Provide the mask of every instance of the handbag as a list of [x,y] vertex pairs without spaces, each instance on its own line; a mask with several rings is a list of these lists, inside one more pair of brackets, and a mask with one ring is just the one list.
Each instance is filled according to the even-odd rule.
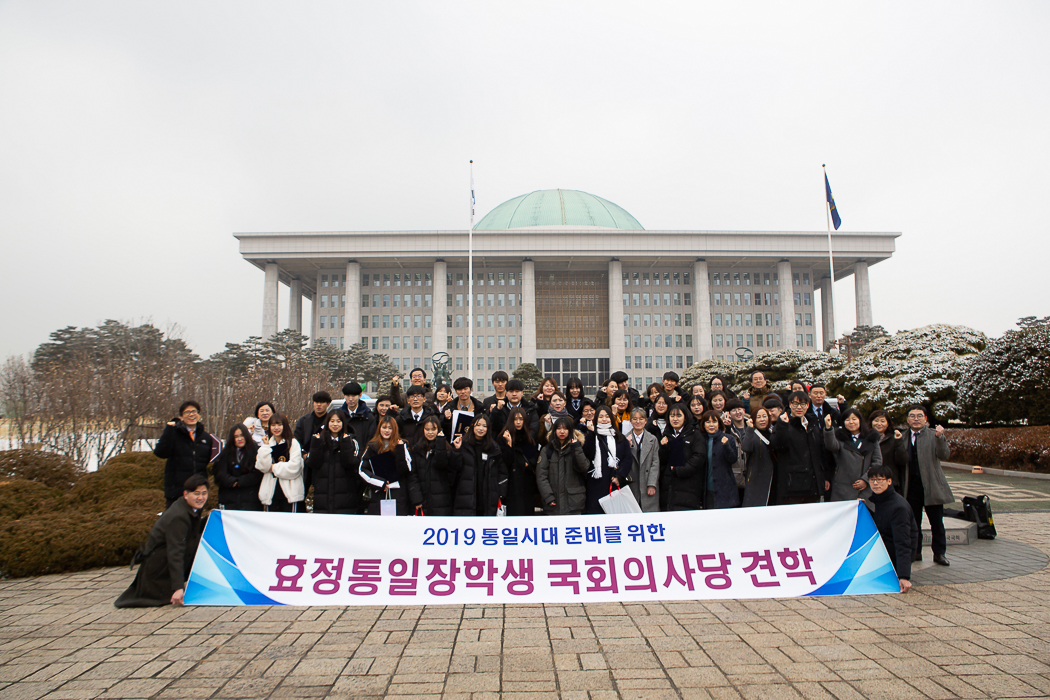
[[617,488],[615,491],[610,483],[610,494],[599,499],[599,504],[606,514],[620,514],[641,513],[643,512],[636,500],[632,491],[628,488]]

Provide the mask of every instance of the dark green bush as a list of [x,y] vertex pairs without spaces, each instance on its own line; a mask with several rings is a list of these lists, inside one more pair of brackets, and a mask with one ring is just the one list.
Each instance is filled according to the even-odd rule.
[[39,450],[18,449],[0,452],[0,478],[27,480],[40,483],[52,488],[68,491],[72,489],[83,473],[73,462],[64,456]]

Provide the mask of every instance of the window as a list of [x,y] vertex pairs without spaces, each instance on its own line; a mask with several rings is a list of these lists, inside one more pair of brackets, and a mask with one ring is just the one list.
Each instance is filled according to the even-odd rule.
[[362,283],[361,287],[362,286],[366,287],[369,286],[369,282],[370,276],[368,273],[364,273],[361,277]]
[[327,308],[327,303],[328,299],[327,295],[321,295],[320,298],[320,308]]
[[739,286],[740,284],[740,273],[733,273],[733,278],[734,284]]
[[650,283],[650,273],[648,272],[644,272],[642,276],[642,284],[647,287]]
[[462,307],[463,305],[463,297],[464,295],[460,293],[455,295],[455,301],[456,301],[455,305],[458,307]]
[[748,327],[752,326],[752,314],[744,314],[744,325]]
[[632,293],[632,305],[635,306],[640,306],[640,294],[636,293]]
[[801,326],[802,324],[802,315],[801,313],[797,313],[793,316],[795,316],[795,322],[796,326]]
[[661,315],[659,314],[654,314],[653,317],[653,326],[658,327],[662,324],[660,322],[661,318]]
[[735,325],[738,327],[742,326],[742,314],[735,314]]
[[623,314],[623,323],[624,327],[629,327],[630,325],[630,314]]
[[633,326],[638,327],[636,326],[640,326],[640,321],[641,315],[639,314],[633,314],[632,318],[633,322]]
[[[750,306],[751,304],[751,294],[746,292],[743,296],[744,305],[746,306]],[[757,294],[756,297],[758,296]]]
[[655,335],[654,338],[654,347],[662,347],[662,336],[660,335]]
[[393,328],[400,328],[401,326],[400,322],[401,320],[401,316],[397,315],[395,315],[391,318],[393,318]]
[[374,350],[378,350],[379,348],[379,337],[374,335],[371,339],[371,349]]
[[675,335],[675,347],[681,348],[682,346],[682,335]]
[[754,347],[753,339],[753,335],[751,334],[747,334],[746,337],[746,346],[750,348],[750,347]]
[[431,350],[431,343],[432,339],[429,335],[427,336],[423,336],[423,350]]
[[428,272],[424,274],[425,286],[433,286],[432,273]]
[[690,333],[685,336],[686,343],[686,347],[689,348],[693,347],[693,337]]
[[806,334],[806,341],[807,347],[813,347],[813,334]]
[[804,305],[811,305],[811,293],[809,292],[805,292],[803,293],[804,301]]
[[660,304],[660,294],[655,292],[652,296],[652,302],[653,306],[659,306]]
[[691,293],[686,292],[688,293],[684,293],[684,305],[689,306],[691,306]]
[[430,294],[425,294],[423,298],[424,298],[424,306],[427,307],[432,307],[432,295]]
[[755,322],[755,326],[761,326],[763,325],[762,320],[763,322],[763,314],[759,313],[755,314],[754,318]]
[[634,338],[634,347],[636,348],[640,348],[641,346],[641,336],[639,335],[635,335]]
[[477,300],[475,305],[478,307],[484,306],[484,299],[485,295],[483,294],[477,294]]
[[802,334],[797,334],[796,337],[796,347],[803,347],[803,338]]
[[[650,304],[650,294],[648,293],[643,293],[642,296],[642,305],[645,306],[649,306]],[[646,283],[648,283],[648,280],[646,280]]]
[[691,327],[692,325],[692,314],[685,314],[685,326],[687,327]]
[[446,327],[448,328],[452,328],[453,326],[452,315],[446,315]]
[[713,297],[712,295],[714,305],[721,306],[721,294],[713,294]]
[[644,314],[643,317],[643,327],[649,327],[650,325],[651,318],[650,314]]
[[463,326],[463,315],[459,314],[460,315],[456,315],[456,323],[455,327],[458,328],[462,328]]
[[495,327],[501,328],[505,327],[505,314],[499,314],[497,317],[497,326]]
[[674,305],[679,305],[681,304],[680,297],[680,293],[675,292],[673,296]]
[[487,315],[487,327],[490,328],[494,328],[495,326],[495,316],[494,314],[491,314]]
[[744,273],[743,276],[743,282],[745,286],[749,286],[751,282],[750,274],[748,273]]
[[673,282],[676,286],[680,284],[680,273],[678,272],[674,272],[672,276],[673,278]]
[[361,329],[365,329],[369,328],[369,316],[365,315],[361,317]]
[[380,323],[379,321],[380,317],[377,315],[373,315],[372,318],[371,328],[378,328],[380,327]]
[[456,274],[456,286],[463,286],[464,282],[464,274],[461,272],[457,273]]
[[321,282],[322,280],[321,286],[324,287],[328,287],[329,285],[329,279],[327,274],[323,274],[322,276],[321,274]]
[[421,336],[413,336],[413,344],[412,346],[415,351],[421,349]]
[[419,315],[414,315],[413,318],[413,323],[412,327],[415,328],[420,328],[421,326],[422,317]]
[[728,347],[733,347],[733,335],[731,334],[726,334],[725,337],[725,346]]
[[364,294],[361,298],[362,302],[361,306],[365,308],[369,307],[369,305],[370,295],[366,294]]
[[690,283],[690,273],[688,272],[684,272],[683,275],[683,284],[685,285],[689,285]]
[[488,294],[487,297],[487,305],[491,307],[496,305],[495,304],[495,294]]
[[653,367],[652,356],[645,356],[645,369],[652,369]]
[[810,284],[810,273],[806,272],[808,273],[803,273],[803,284],[807,286],[811,285]]
[[720,313],[718,314],[714,314],[714,320],[713,325],[716,326],[721,326],[722,324],[722,314]]
[[463,337],[461,336],[456,336],[455,341],[455,349],[459,350],[463,348]]
[[807,326],[811,326],[813,325],[812,320],[812,315],[811,313],[807,313],[803,316],[805,316],[805,325]]
[[682,314],[676,314],[674,315],[675,321],[674,325],[677,327],[682,326]]
[[320,329],[324,329],[326,328],[327,316],[320,316],[319,319],[319,327]]
[[422,296],[423,295],[417,294],[413,296],[413,306],[416,307],[420,307],[422,304]]
[[731,305],[731,294],[727,293],[724,293],[724,305],[727,306]]
[[801,294],[799,293],[794,293],[793,296],[795,305],[801,305]]
[[382,339],[382,349],[385,350],[389,350],[390,348],[389,337],[385,336]]

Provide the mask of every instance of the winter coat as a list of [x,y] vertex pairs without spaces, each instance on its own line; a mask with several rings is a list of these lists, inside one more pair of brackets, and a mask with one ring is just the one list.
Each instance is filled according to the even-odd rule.
[[[631,475],[632,481],[630,485],[636,499],[643,512],[660,512],[660,492],[659,481],[660,475],[659,440],[646,429],[642,431],[640,438],[632,431],[629,437],[633,460]],[[656,493],[652,496],[647,495],[649,486],[656,488]]]
[[891,468],[893,475],[894,483],[903,484],[901,477],[902,471],[906,470],[908,457],[907,443],[903,434],[899,439],[894,436],[894,431],[891,427],[886,434],[880,437],[879,444],[882,455],[882,464]]
[[431,406],[424,404],[421,408],[421,415],[418,421],[414,419],[411,407],[406,407],[399,412],[396,417],[400,437],[407,445],[415,445],[422,437],[422,424],[425,419],[432,415],[438,415],[437,409]]
[[[582,412],[583,407],[587,405],[594,405],[593,401],[581,395],[579,398],[575,400],[570,397],[567,397],[567,402],[566,409],[571,417],[573,418],[574,423],[579,422]],[[578,401],[578,405],[575,405],[575,401]]]
[[617,430],[617,435],[615,440],[617,464],[615,470],[611,469],[609,464],[603,462],[602,471],[599,478],[594,478],[592,474],[595,457],[601,450],[597,441],[598,436],[604,443],[606,436],[599,436],[596,432],[588,431],[585,436],[583,448],[583,452],[589,463],[589,472],[586,477],[586,499],[585,514],[604,514],[598,499],[610,495],[611,480],[614,475],[618,478],[621,487],[625,482],[626,478],[630,475],[633,459],[630,447],[623,435]]
[[359,514],[361,510],[361,496],[363,488],[358,471],[360,460],[360,448],[358,442],[351,436],[345,433],[337,440],[322,432],[321,437],[313,439],[313,447],[306,460],[306,467],[312,475],[314,491],[313,512],[321,513]]
[[142,559],[140,567],[133,582],[113,604],[118,608],[159,606],[170,604],[172,595],[179,590],[184,589],[203,530],[203,510],[195,512],[183,497],[179,497],[164,513],[153,526],[145,544],[140,551]]
[[738,452],[735,438],[731,435],[720,431],[713,434],[698,431],[700,446],[707,456],[708,470],[704,507],[713,509],[740,507],[739,491],[733,469],[738,457]]
[[693,426],[685,425],[676,438],[672,426],[668,425],[662,438],[667,438],[667,443],[659,446],[658,452],[660,464],[660,511],[697,510],[704,508],[705,485],[707,478],[707,464],[704,439]]
[[[490,431],[494,437],[500,435],[506,427],[506,423],[512,410],[508,402],[504,402],[503,409],[497,408],[493,405],[490,409],[489,415],[490,419]],[[520,407],[524,409],[526,414],[526,423],[530,434],[535,438],[539,435],[540,421],[540,416],[534,403],[526,400],[522,400]]]
[[[264,475],[255,468],[257,453],[257,449],[253,450],[246,447],[240,451],[241,455],[239,460],[236,449],[222,451],[213,466],[214,478],[219,490],[218,499],[221,506],[226,509],[233,510],[262,511],[262,504],[259,499],[259,489]],[[250,442],[251,446],[255,448],[254,442]]]
[[733,424],[724,429],[727,434],[734,438],[737,449],[737,456],[736,461],[732,464],[732,469],[736,486],[740,489],[746,487],[746,477],[748,458],[742,448],[742,441],[747,429],[746,425],[739,429]]
[[[923,487],[925,506],[955,503],[955,498],[945,477],[940,461],[950,458],[950,449],[944,436],[938,438],[934,430],[927,426],[918,433],[916,446],[919,465],[919,473]],[[905,431],[902,439],[905,444],[905,450],[908,457],[906,468],[901,470],[901,495],[907,498],[909,471],[916,467],[912,463],[909,443],[911,438],[911,429]]]
[[299,503],[305,500],[305,488],[302,475],[304,466],[301,449],[297,440],[291,439],[287,461],[272,462],[272,437],[268,437],[258,451],[256,461],[256,469],[263,473],[259,491],[259,499],[265,507],[273,504],[273,495],[278,483],[288,503]]
[[768,384],[761,390],[749,389],[749,398],[745,399],[741,399],[745,404],[745,408],[748,415],[752,415],[753,411],[758,408],[762,407],[763,401],[771,395]]
[[196,472],[207,476],[207,468],[211,458],[213,446],[213,439],[201,421],[195,424],[195,436],[191,438],[188,429],[183,422],[176,420],[174,425],[166,426],[153,451],[156,456],[166,460],[164,475],[164,484],[165,496],[169,506],[183,495],[185,481]]
[[583,455],[583,435],[576,431],[575,441],[559,448],[553,441],[541,449],[536,475],[538,489],[545,512],[549,515],[581,515],[586,504],[586,484],[587,474],[591,468],[591,462]]
[[895,569],[898,579],[910,579],[912,558],[919,549],[921,535],[912,510],[906,499],[895,490],[892,484],[881,494],[872,494],[868,500],[874,505],[873,519]]
[[410,451],[413,468],[421,491],[423,512],[427,516],[451,516],[453,512],[453,496],[452,487],[454,476],[453,465],[450,461],[451,451],[443,438],[438,436],[429,447],[422,443],[416,443],[416,447]]
[[775,503],[776,460],[771,445],[771,430],[759,431],[752,427],[747,427],[740,444],[741,449],[747,456],[746,482],[742,506],[747,507],[769,505]]
[[858,480],[867,481],[870,468],[882,465],[882,453],[878,446],[878,431],[872,431],[857,445],[850,434],[843,428],[824,429],[825,448],[833,455],[836,465],[835,473],[831,478],[831,501],[844,501],[869,498],[872,492],[869,486],[859,492],[851,486]]
[[354,436],[362,450],[369,441],[374,438],[378,421],[376,416],[363,401],[359,401],[356,409],[351,413],[345,403],[340,409],[346,417],[345,423],[348,430],[353,432]]
[[423,500],[416,474],[412,470],[411,456],[404,443],[396,445],[395,449],[379,454],[371,447],[366,448],[361,458],[358,471],[361,479],[371,487],[371,498],[367,508],[368,515],[381,515],[381,501],[387,498],[393,498],[396,502],[396,511],[399,516],[413,515],[416,506],[422,505]]
[[453,516],[495,516],[501,499],[505,504],[508,485],[508,471],[500,446],[495,441],[487,451],[480,445],[469,442],[464,437],[461,447],[452,451],[453,458],[459,466],[454,485]]
[[[632,406],[644,408],[648,406],[648,400],[643,401],[638,391],[633,387],[629,386],[627,390],[630,400]],[[599,387],[593,400],[596,407],[607,403],[607,399],[606,394],[603,388]]]
[[537,445],[528,443],[520,433],[513,447],[507,446],[504,437],[500,436],[503,443],[501,447],[508,474],[507,493],[505,501],[508,516],[531,516],[535,514],[535,500],[537,491],[536,480],[536,465],[539,454]]
[[785,499],[807,499],[818,498],[824,491],[824,467],[821,451],[823,443],[820,426],[813,419],[808,419],[808,427],[803,425],[799,417],[790,417],[788,424],[778,420],[773,429],[771,443],[777,458],[776,504],[780,504]]
[[[654,413],[650,413],[645,429],[657,439],[657,443],[661,439],[668,424],[667,422],[668,412],[663,413],[665,414],[658,415]],[[657,423],[658,420],[662,421],[663,425]]]
[[[302,451],[304,455],[308,455],[313,437],[313,436],[322,432],[328,415],[318,417],[313,411],[299,418],[296,423],[293,432],[293,436],[299,443]],[[307,476],[305,485],[309,486],[311,482]]]
[[[483,404],[474,397],[470,397],[474,417],[466,416],[460,416],[456,426],[456,431],[453,435],[452,427],[455,411],[458,410],[459,401],[458,397],[455,397],[439,409],[439,414],[442,424],[442,431],[445,436],[447,442],[451,443],[457,435],[464,434],[469,426],[477,416],[483,412]],[[489,425],[490,434],[494,436],[498,433],[492,432],[493,425]],[[450,417],[446,418],[445,413],[447,409],[450,413]]]

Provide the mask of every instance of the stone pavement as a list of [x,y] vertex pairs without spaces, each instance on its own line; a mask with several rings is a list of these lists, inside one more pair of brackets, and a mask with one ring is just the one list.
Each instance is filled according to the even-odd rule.
[[[815,699],[1050,697],[1050,568],[1035,573],[982,583],[920,584],[908,595],[650,604],[316,608],[206,608],[115,610],[111,603],[132,578],[126,568],[0,582],[0,700],[105,698],[243,698],[409,696],[452,698],[811,698]],[[1001,575],[1010,576],[1018,556],[1039,556],[1003,540],[1024,542],[1045,553],[1050,551],[1050,515],[1011,513],[996,519],[1001,540],[981,544],[986,557],[1006,555]],[[956,560],[946,574],[964,569],[956,550],[978,546],[949,548]]]

